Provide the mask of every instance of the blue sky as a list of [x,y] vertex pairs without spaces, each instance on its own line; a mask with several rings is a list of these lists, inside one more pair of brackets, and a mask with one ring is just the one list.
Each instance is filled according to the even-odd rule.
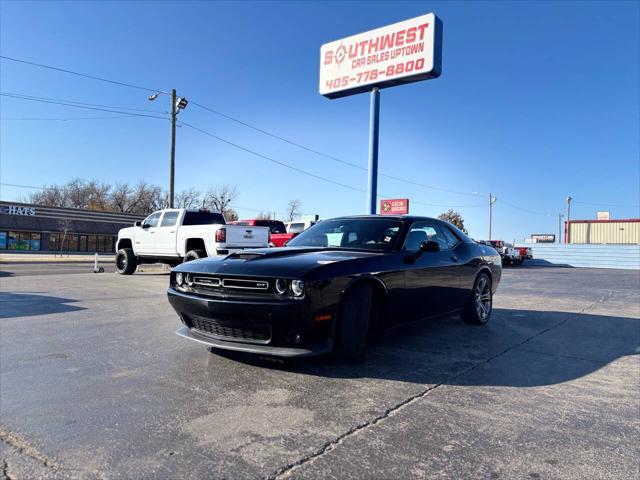
[[[443,73],[438,79],[382,90],[381,100],[380,172],[447,189],[483,195],[462,195],[428,189],[381,177],[378,191],[393,197],[408,197],[417,202],[452,206],[462,214],[472,237],[488,237],[488,191],[498,197],[494,210],[494,238],[520,239],[532,233],[557,233],[557,212],[566,210],[565,196],[573,195],[572,218],[594,218],[596,210],[609,210],[614,218],[640,217],[639,9],[639,2],[281,2],[155,2],[1,2],[0,7],[0,52],[5,55],[158,89],[175,88],[187,98],[317,150],[366,167],[367,162],[369,101],[367,93],[330,101],[318,94],[319,47],[322,43],[434,11],[444,22]],[[63,121],[19,120],[15,118],[64,118],[117,115],[1,97],[0,179],[5,183],[39,185],[65,182],[74,177],[115,182],[144,180],[166,186],[168,181],[169,124],[165,121],[138,117]],[[248,208],[283,212],[289,199],[300,198],[305,213],[318,213],[323,217],[366,212],[365,194],[304,176],[184,127],[178,129],[176,189],[195,187],[202,190],[219,183],[237,184],[241,194],[235,205],[243,218],[254,215]],[[2,60],[0,64],[0,89],[5,92],[162,111],[169,106],[165,96],[150,104],[146,92]],[[366,190],[366,172],[320,157],[190,105],[179,117],[184,121],[280,161]],[[411,213],[435,216],[447,207],[412,204]],[[29,191],[2,185],[1,198],[16,201]]]

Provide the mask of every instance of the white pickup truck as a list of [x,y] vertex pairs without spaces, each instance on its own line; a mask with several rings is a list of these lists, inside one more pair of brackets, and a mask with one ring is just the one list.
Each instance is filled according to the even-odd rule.
[[116,269],[118,273],[128,275],[134,273],[138,265],[144,263],[164,263],[174,266],[182,262],[210,256],[225,255],[249,248],[269,247],[269,227],[239,226],[227,225],[222,214],[202,209],[167,209],[152,213],[145,220],[135,222],[134,226],[119,230],[116,246]]

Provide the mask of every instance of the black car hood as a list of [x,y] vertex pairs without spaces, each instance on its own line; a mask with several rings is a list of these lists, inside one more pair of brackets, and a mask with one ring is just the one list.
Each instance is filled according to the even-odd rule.
[[313,269],[337,262],[343,262],[362,258],[380,256],[382,252],[374,252],[324,248],[288,247],[275,248],[253,249],[233,254],[220,258],[213,257],[189,262],[176,267],[176,271],[217,274],[238,275],[277,276],[292,278],[298,278]]

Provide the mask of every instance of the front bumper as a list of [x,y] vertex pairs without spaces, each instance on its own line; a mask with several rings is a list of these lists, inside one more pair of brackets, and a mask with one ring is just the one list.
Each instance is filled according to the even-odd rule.
[[306,300],[277,301],[266,301],[262,300],[212,297],[181,292],[169,287],[168,292],[169,302],[176,311],[184,325],[176,331],[178,335],[216,348],[285,357],[306,357],[328,353],[333,347],[330,330],[326,328],[319,330],[312,322],[312,309]]
[[197,334],[184,324],[175,333],[180,336],[212,347],[221,349],[274,356],[294,358],[292,357],[309,357],[329,353],[333,347],[333,343],[329,338],[308,348],[280,347],[274,347],[267,345],[250,344],[235,342],[225,341]]

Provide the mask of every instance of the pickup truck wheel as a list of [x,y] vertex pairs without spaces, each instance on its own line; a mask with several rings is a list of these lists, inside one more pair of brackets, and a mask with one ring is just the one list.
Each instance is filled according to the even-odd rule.
[[115,260],[116,270],[119,274],[126,275],[130,275],[134,273],[138,265],[138,261],[132,249],[127,248],[121,249],[117,252]]
[[469,301],[461,313],[461,317],[466,323],[474,325],[485,325],[490,319],[492,311],[492,285],[491,280],[486,273],[481,273],[476,279],[473,289],[472,295]]
[[354,286],[347,291],[343,300],[338,318],[338,324],[336,330],[336,338],[335,353],[338,359],[351,363],[362,363],[365,359],[365,349],[368,336],[372,302],[372,289],[370,285],[363,284]]
[[184,258],[184,262],[186,262],[198,259],[207,257],[207,255],[205,251],[196,249],[197,250],[191,250],[187,252]]

